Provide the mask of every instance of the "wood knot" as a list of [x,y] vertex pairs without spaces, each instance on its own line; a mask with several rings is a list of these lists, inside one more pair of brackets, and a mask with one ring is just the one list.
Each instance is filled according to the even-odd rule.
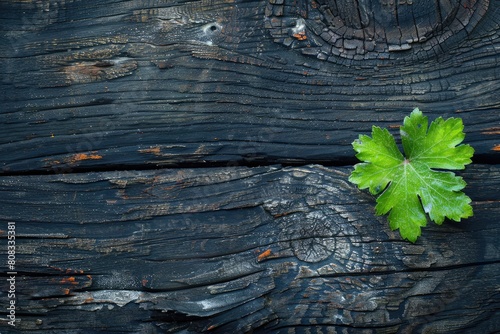
[[459,41],[464,35],[459,33],[464,30],[468,33],[473,29],[488,10],[490,0],[459,0],[448,2],[436,0],[422,0],[417,4],[412,0],[370,0],[362,1],[340,0],[268,0],[265,25],[275,42],[283,44],[308,56],[313,56],[321,60],[337,63],[345,63],[346,58],[353,61],[362,60],[374,60],[415,59],[418,52],[418,59],[433,56],[448,49]]

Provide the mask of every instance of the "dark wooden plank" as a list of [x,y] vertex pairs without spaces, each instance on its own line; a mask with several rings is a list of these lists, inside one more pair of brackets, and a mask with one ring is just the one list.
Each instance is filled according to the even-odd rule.
[[[369,132],[372,124],[395,129],[414,107],[419,107],[433,117],[463,116],[468,135],[466,140],[477,149],[476,162],[499,163],[500,108],[499,33],[500,2],[496,0],[478,0],[471,13],[479,13],[467,29],[449,28],[456,36],[436,45],[432,40],[411,44],[411,49],[398,52],[379,51],[383,56],[359,60],[333,55],[329,59],[308,55],[306,51],[314,49],[313,22],[307,18],[308,40],[294,41],[289,47],[276,29],[288,19],[292,27],[283,27],[283,34],[291,34],[294,23],[304,19],[288,11],[278,18],[268,10],[280,11],[269,1],[102,1],[98,2],[49,0],[44,2],[24,1],[4,1],[0,2],[1,51],[0,123],[5,126],[0,139],[0,164],[3,173],[50,170],[57,172],[81,169],[119,169],[141,166],[184,166],[208,163],[221,165],[291,163],[345,164],[354,162],[350,144],[359,134]],[[309,6],[305,1],[297,1],[294,5]],[[302,42],[312,44],[304,49]]]
[[[75,333],[246,332],[306,333],[339,332],[492,332],[500,330],[498,287],[499,268],[498,229],[495,218],[500,212],[498,166],[475,165],[463,173],[474,201],[475,217],[461,223],[429,228],[416,245],[400,241],[396,233],[389,231],[384,218],[373,217],[373,199],[345,181],[350,168],[299,167],[221,168],[130,171],[154,166],[221,165],[321,162],[327,164],[353,164],[350,142],[360,133],[367,133],[372,125],[387,126],[395,132],[403,117],[416,105],[433,117],[463,116],[469,142],[477,149],[476,161],[499,163],[499,34],[500,0],[438,2],[442,24],[437,25],[429,1],[410,6],[402,0],[392,9],[389,2],[371,3],[375,11],[367,12],[367,2],[337,1],[347,9],[334,9],[334,29],[320,26],[330,19],[324,9],[335,1],[141,1],[0,1],[0,121],[3,127],[0,149],[2,172],[14,175],[0,177],[1,231],[7,233],[7,222],[15,222],[17,235],[16,272],[17,315],[16,332],[6,323],[7,310],[3,307],[1,332]],[[46,176],[18,176],[22,173],[87,171],[125,169],[121,172]],[[8,305],[9,281],[1,281],[0,305]],[[384,31],[361,45],[359,32]],[[392,12],[397,13],[398,29],[394,28]]]
[[[283,167],[182,169],[31,176],[4,176],[0,178],[2,235],[6,233],[8,221],[15,222],[16,240],[16,261],[17,329],[32,330],[36,333],[85,332],[161,333],[166,332],[267,333],[378,332],[490,332],[500,329],[498,282],[500,271],[499,227],[496,218],[500,213],[500,166],[473,165],[461,174],[468,183],[466,191],[472,197],[475,216],[459,223],[446,222],[443,226],[428,226],[416,244],[401,241],[397,233],[389,230],[385,218],[374,216],[374,199],[347,182],[348,168],[330,168],[312,165],[301,167]],[[0,286],[0,303],[6,306],[8,285],[4,278]],[[2,237],[1,258],[7,259],[5,241]],[[2,259],[2,273],[8,272]]]

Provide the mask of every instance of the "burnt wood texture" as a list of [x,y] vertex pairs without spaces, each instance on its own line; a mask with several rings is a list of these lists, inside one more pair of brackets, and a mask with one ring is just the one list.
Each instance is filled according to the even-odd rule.
[[[0,333],[482,333],[500,332],[500,250],[498,245],[500,204],[500,0],[273,0],[251,1],[235,0],[165,1],[0,0],[0,207],[0,275]],[[350,143],[376,125],[389,128],[396,136],[403,118],[416,106],[431,118],[460,116],[465,123],[466,142],[475,148],[474,164],[459,173],[467,181],[475,216],[459,223],[429,224],[415,245],[401,240],[398,233],[390,230],[385,217],[374,216],[375,198],[346,181],[356,159]],[[16,225],[16,326],[9,325],[7,247],[8,221]]]
[[[312,165],[301,167],[238,167],[129,171],[32,176],[7,176],[0,178],[3,219],[15,221],[17,233],[17,279],[19,318],[18,329],[55,333],[64,330],[86,333],[90,331],[147,333],[184,331],[190,333],[202,332],[239,333],[254,331],[262,333],[349,332],[448,332],[452,329],[487,333],[499,328],[498,271],[498,237],[500,229],[494,217],[500,216],[500,175],[498,166],[475,166],[461,175],[469,182],[469,193],[473,195],[475,216],[462,223],[447,222],[441,227],[428,226],[416,244],[402,241],[396,232],[390,231],[385,219],[373,217],[373,197],[363,193],[345,181],[351,168],[334,168]],[[484,184],[484,177],[489,177],[488,188]]]

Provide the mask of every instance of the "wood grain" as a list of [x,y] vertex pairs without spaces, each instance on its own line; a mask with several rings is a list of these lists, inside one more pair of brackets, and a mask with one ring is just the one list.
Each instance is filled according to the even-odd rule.
[[[354,162],[350,143],[361,133],[368,133],[374,123],[394,132],[414,107],[420,107],[430,118],[458,116],[463,118],[467,135],[466,141],[475,147],[477,163],[498,163],[499,91],[499,1],[489,1],[488,10],[474,29],[458,41],[447,45],[433,57],[415,58],[416,48],[395,53],[393,59],[340,60],[333,64],[276,43],[266,27],[265,1],[159,1],[152,3],[141,1],[104,1],[90,5],[84,1],[52,1],[42,2],[2,1],[3,29],[0,72],[2,76],[0,123],[8,125],[0,140],[0,162],[3,173],[54,172],[125,169],[161,166],[170,167],[321,163],[327,165],[346,165]],[[79,154],[100,156],[100,159],[74,159]]]
[[[300,167],[283,167],[183,169],[32,176],[0,178],[2,221],[16,221],[18,314],[21,319],[16,328],[47,333],[63,330],[138,332],[214,331],[220,333],[254,331],[258,333],[313,332],[365,329],[371,332],[442,332],[444,325],[465,331],[471,327],[486,332],[499,328],[498,311],[500,304],[497,291],[500,254],[496,241],[499,232],[495,217],[500,213],[499,166],[476,165],[461,174],[469,185],[465,190],[472,196],[475,216],[459,223],[446,222],[443,226],[428,225],[415,245],[402,241],[396,232],[390,231],[384,217],[375,217],[373,197],[358,190],[346,180],[351,168],[333,168],[311,165]],[[6,282],[1,282],[2,304],[6,298]],[[484,187],[484,174],[489,176],[489,187]]]
[[[0,0],[0,240],[6,241],[8,221],[16,224],[16,329],[6,322],[9,289],[6,246],[0,247],[0,333],[64,333],[474,333],[491,333],[500,331],[498,217],[500,213],[500,99],[500,0],[434,1],[441,16],[425,18],[434,13],[433,0],[386,2],[355,1],[221,0],[50,0],[38,1]],[[475,148],[474,164],[460,173],[468,183],[467,194],[472,198],[475,216],[462,222],[426,227],[416,244],[403,242],[383,218],[374,216],[374,198],[346,181],[356,159],[350,143],[376,125],[387,128],[397,136],[401,121],[417,106],[430,118],[462,117],[465,125],[466,142]],[[374,28],[379,34],[366,39]]]

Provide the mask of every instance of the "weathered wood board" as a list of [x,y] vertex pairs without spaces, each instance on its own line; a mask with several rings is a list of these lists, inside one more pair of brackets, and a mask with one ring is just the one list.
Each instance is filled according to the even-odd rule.
[[[500,331],[500,250],[498,245],[500,204],[500,0],[413,1],[281,0],[114,0],[0,0],[0,276],[0,333],[9,333],[423,333],[492,333]],[[399,125],[415,106],[431,118],[456,116],[464,119],[467,143],[475,147],[474,165],[460,173],[468,183],[467,194],[472,198],[475,216],[462,222],[427,227],[416,245],[402,241],[382,217],[374,216],[374,198],[346,181],[355,160],[351,142],[377,124],[397,135]],[[8,221],[16,230],[16,327],[9,325],[10,277],[7,261]]]
[[[16,221],[17,249],[16,281],[19,323],[16,328],[49,333],[68,330],[147,333],[182,330],[194,332],[212,329],[225,334],[248,331],[286,333],[290,330],[316,332],[345,329],[348,333],[363,328],[371,332],[446,332],[452,326],[464,330],[471,328],[484,333],[500,328],[498,288],[499,258],[498,236],[500,228],[495,217],[500,216],[500,175],[498,166],[475,166],[462,174],[469,184],[468,190],[473,196],[475,217],[459,223],[446,223],[441,227],[428,226],[416,244],[405,242],[389,228],[384,218],[376,218],[373,213],[374,199],[347,182],[348,168],[327,168],[319,166],[245,168],[244,167],[96,173],[15,177],[7,176],[0,178],[2,221]],[[2,282],[1,300],[6,301],[6,283]],[[489,176],[489,187],[484,187],[483,178]]]
[[[500,163],[499,71],[500,25],[500,6],[498,0],[478,1],[488,9],[475,28],[443,51],[438,45],[413,43],[410,50],[386,53],[386,59],[364,59],[358,61],[343,57],[336,63],[305,54],[301,45],[285,47],[268,24],[281,24],[266,13],[267,1],[102,1],[98,2],[53,0],[49,1],[2,1],[0,9],[4,33],[0,38],[2,112],[0,122],[9,126],[0,139],[0,164],[4,173],[27,171],[58,171],[124,168],[150,166],[193,166],[208,163],[221,166],[277,163],[292,164],[353,164],[351,142],[361,133],[369,132],[373,124],[396,128],[414,107],[419,107],[432,118],[458,116],[463,117],[468,134],[467,141],[476,147],[476,162]],[[313,35],[308,29],[311,44]]]

